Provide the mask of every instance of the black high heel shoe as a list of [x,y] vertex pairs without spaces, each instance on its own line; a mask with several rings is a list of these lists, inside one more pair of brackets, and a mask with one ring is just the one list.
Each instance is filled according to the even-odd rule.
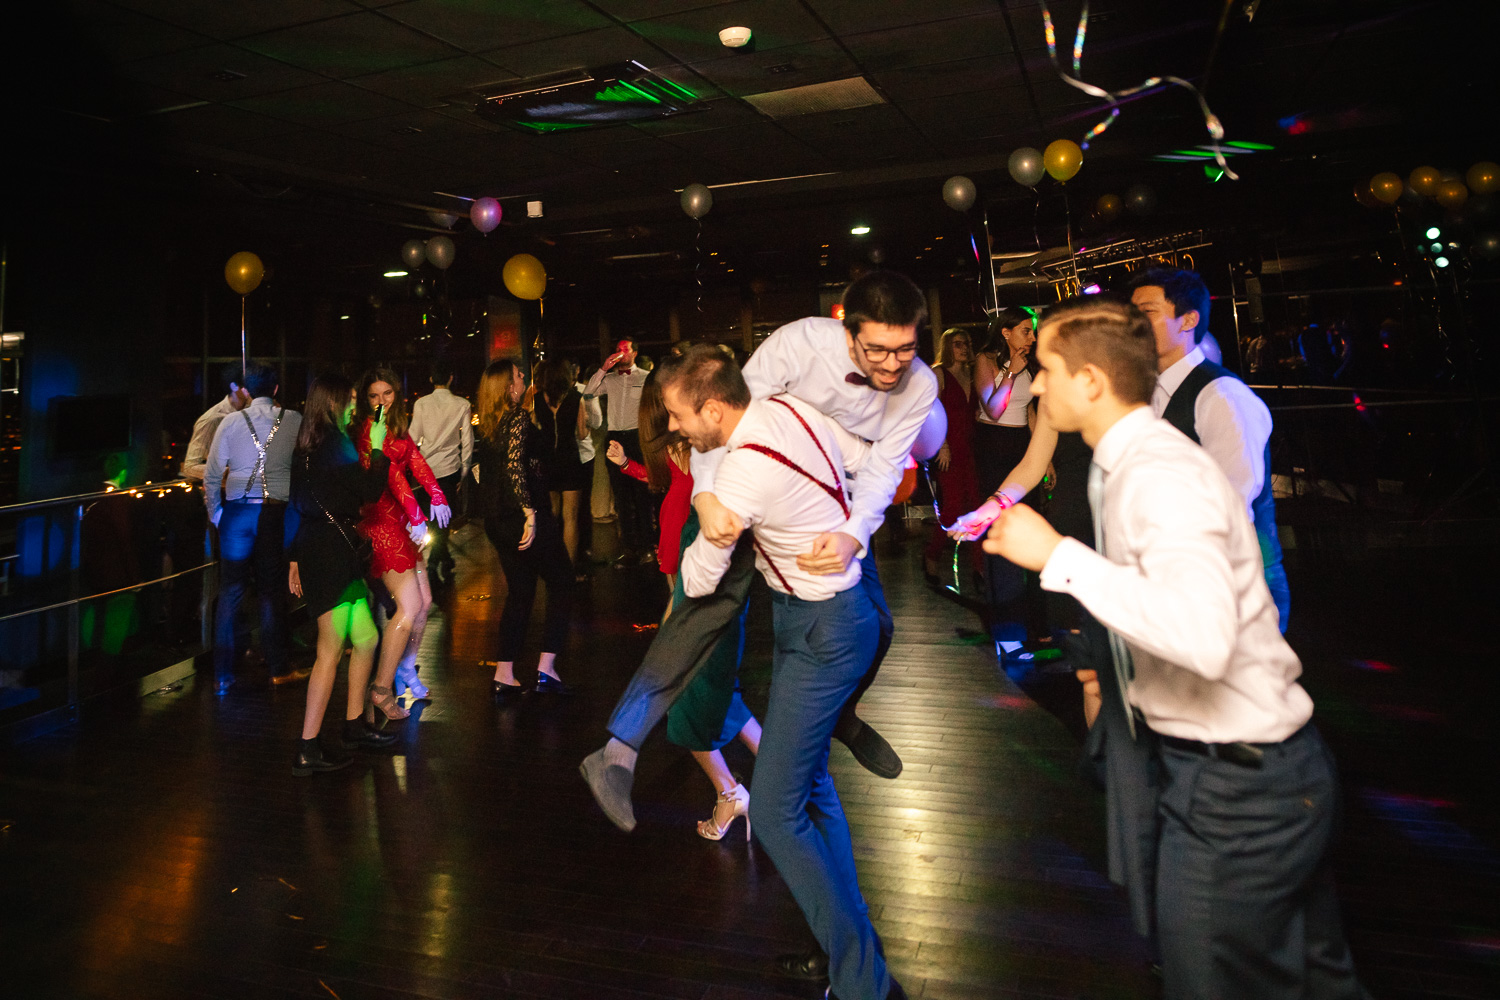
[[492,696],[495,706],[504,706],[513,704],[518,701],[525,691],[520,684],[508,684],[498,681],[492,681]]

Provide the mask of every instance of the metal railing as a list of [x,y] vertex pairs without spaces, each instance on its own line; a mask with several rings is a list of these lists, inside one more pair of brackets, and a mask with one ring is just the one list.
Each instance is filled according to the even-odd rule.
[[[0,521],[11,518],[71,509],[65,532],[68,538],[66,598],[0,614],[0,624],[66,609],[66,702],[61,708],[67,722],[76,719],[81,698],[80,681],[81,621],[83,607],[90,602],[139,591],[198,573],[203,574],[198,605],[200,647],[211,648],[212,604],[216,591],[214,574],[205,572],[216,565],[210,533],[205,529],[201,564],[123,586],[88,594],[83,593],[82,552],[84,520],[90,509],[100,501],[166,495],[175,490],[191,491],[201,484],[193,480],[178,479],[168,481],[0,506]],[[11,597],[16,574],[10,571],[21,561],[21,553],[5,556],[6,597]],[[44,547],[49,544],[52,533],[44,524],[43,563],[49,561]]]

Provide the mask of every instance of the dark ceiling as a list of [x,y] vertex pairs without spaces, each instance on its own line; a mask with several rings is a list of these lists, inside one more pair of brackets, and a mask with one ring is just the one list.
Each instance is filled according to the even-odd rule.
[[[912,261],[952,222],[937,196],[943,177],[962,171],[977,179],[998,231],[1031,235],[1033,219],[1062,220],[1056,185],[1044,181],[1045,213],[1004,174],[1010,149],[1081,136],[1100,116],[1098,101],[1063,83],[1047,58],[1040,5],[1024,0],[315,0],[68,0],[27,27],[9,13],[6,101],[13,128],[10,161],[86,174],[93,164],[128,162],[140,177],[195,177],[194,196],[233,213],[237,225],[300,235],[342,266],[375,268],[392,261],[402,240],[436,228],[426,214],[484,194],[505,199],[507,245],[543,246],[580,265],[615,258],[673,263],[691,248],[692,226],[678,211],[676,191],[691,182],[721,185],[707,238],[740,254],[787,255],[812,265],[827,243],[843,253],[850,222],[872,220],[893,251]],[[1152,75],[1176,74],[1199,82],[1234,138],[1267,141],[1278,149],[1242,159],[1240,211],[1283,202],[1280,192],[1297,188],[1309,204],[1348,194],[1349,177],[1389,165],[1404,173],[1417,149],[1468,156],[1476,127],[1453,125],[1489,101],[1465,52],[1479,43],[1462,25],[1463,4],[1317,0],[1101,0],[1092,5],[1083,76],[1108,88],[1127,88]],[[523,135],[475,114],[478,96],[524,78],[635,59],[700,96],[705,110],[662,121],[551,135]],[[1070,192],[1078,216],[1101,193],[1148,181],[1169,198],[1206,187],[1199,164],[1158,164],[1153,155],[1206,141],[1202,116],[1187,92],[1171,88],[1128,104],[1119,122],[1095,144]],[[742,100],[748,95],[863,76],[885,101],[875,106],[771,120]],[[753,52],[724,49],[716,32],[734,24],[754,30]],[[1064,0],[1053,7],[1065,49],[1080,5]],[[524,220],[524,199],[544,201],[544,219]],[[1199,209],[1228,203],[1216,190]]]

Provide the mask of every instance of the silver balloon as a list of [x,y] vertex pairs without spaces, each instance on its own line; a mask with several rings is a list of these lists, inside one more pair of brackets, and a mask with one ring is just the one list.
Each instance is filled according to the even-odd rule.
[[428,218],[435,224],[445,229],[451,229],[456,222],[458,217],[456,214],[435,210],[431,210],[427,212]]
[[1016,182],[1027,187],[1034,187],[1044,174],[1044,161],[1042,152],[1030,147],[1022,147],[1015,150],[1009,157],[1008,166],[1009,173]]
[[1145,184],[1137,184],[1127,189],[1124,199],[1126,208],[1134,215],[1143,217],[1151,214],[1156,208],[1157,200],[1153,190]]
[[455,248],[451,239],[441,235],[430,238],[427,242],[425,248],[426,259],[440,270],[446,270],[455,260]]
[[422,241],[417,239],[412,239],[405,242],[402,247],[401,254],[403,262],[411,269],[419,268],[426,256],[426,247]]
[[973,181],[965,176],[957,175],[948,179],[943,186],[942,193],[943,200],[952,210],[963,212],[971,208],[976,199],[976,189]]
[[1495,259],[1500,256],[1500,235],[1493,232],[1487,232],[1478,235],[1474,241],[1475,251],[1481,256],[1487,259]]
[[697,183],[688,185],[682,192],[680,202],[683,211],[690,217],[694,219],[700,219],[711,210],[713,203],[713,197],[711,191],[704,185]]

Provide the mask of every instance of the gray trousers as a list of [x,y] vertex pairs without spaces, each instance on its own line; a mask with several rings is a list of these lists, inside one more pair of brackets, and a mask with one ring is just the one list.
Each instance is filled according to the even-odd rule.
[[1337,820],[1339,792],[1332,758],[1312,724],[1280,744],[1267,748],[1259,770],[1163,745],[1161,755],[1165,779],[1158,808],[1162,823],[1157,874],[1157,918],[1166,1000],[1369,1000],[1355,975],[1344,935],[1326,854]]
[[[714,593],[703,598],[689,599],[678,605],[659,629],[642,662],[618,702],[606,728],[611,735],[637,750],[708,660],[721,639],[738,620],[746,604],[755,574],[755,554],[750,531],[745,531],[738,540],[729,566]],[[844,708],[847,717],[874,679],[893,636],[893,625],[876,569],[872,541],[862,562],[862,586],[876,608],[879,636],[873,661]]]

